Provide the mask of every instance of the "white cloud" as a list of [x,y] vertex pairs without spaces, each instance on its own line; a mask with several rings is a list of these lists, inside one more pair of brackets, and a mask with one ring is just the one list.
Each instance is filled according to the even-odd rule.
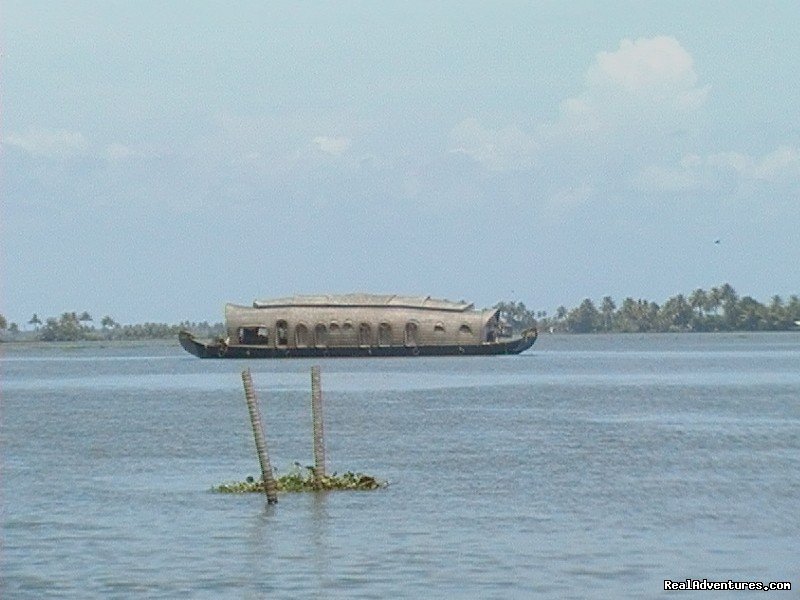
[[754,158],[740,153],[732,152],[710,155],[707,160],[709,165],[724,170],[731,170],[748,179],[768,181],[776,181],[788,178],[795,179],[800,178],[800,151],[795,147],[784,146],[762,156]]
[[474,118],[469,118],[458,124],[450,133],[451,141],[450,152],[468,156],[491,171],[527,170],[533,167],[538,149],[538,144],[529,136],[516,127],[509,127],[497,130],[485,128]]
[[318,136],[312,140],[317,149],[329,155],[338,157],[343,155],[352,146],[352,139],[345,137],[338,137]]
[[137,153],[130,147],[119,143],[115,143],[107,146],[105,150],[105,159],[112,162],[122,160],[136,156]]
[[562,208],[569,208],[583,204],[591,198],[593,193],[593,188],[587,184],[583,184],[575,187],[564,188],[556,192],[550,199],[550,205]]
[[572,215],[578,213],[591,203],[595,196],[595,188],[588,183],[561,187],[555,186],[550,190],[544,193],[541,204],[537,204],[537,214],[540,219],[549,223],[561,223]]
[[694,154],[685,155],[677,165],[664,167],[655,165],[647,167],[634,180],[635,187],[646,190],[670,191],[713,188],[719,186],[723,178],[733,176],[740,181],[787,182],[800,182],[800,149],[789,146],[783,146],[764,155],[755,157],[737,152],[725,152],[710,154],[704,157]]
[[584,90],[576,97],[566,99],[561,105],[561,129],[589,132],[618,127],[663,121],[673,122],[682,116],[694,112],[706,102],[709,86],[699,86],[692,57],[674,37],[658,36],[651,38],[641,38],[634,41],[623,39],[615,52],[599,52],[586,74]]
[[652,165],[642,170],[633,182],[634,187],[642,191],[682,191],[702,188],[706,180],[695,166],[667,167]]
[[49,158],[72,159],[79,157],[90,157],[111,162],[117,162],[132,158],[145,156],[141,151],[128,145],[117,143],[111,143],[101,147],[96,144],[90,144],[85,136],[81,132],[59,129],[33,128],[24,133],[10,133],[3,139],[3,143],[8,146],[17,148],[32,156],[40,158]]
[[24,133],[10,133],[3,140],[4,144],[18,148],[33,156],[53,158],[58,157],[69,157],[86,154],[89,146],[87,141],[82,133],[59,129],[55,130],[49,129],[31,129]]
[[672,102],[676,107],[689,109],[699,107],[705,100],[707,88],[696,88],[698,76],[694,73],[692,56],[673,38],[666,36],[658,36],[650,39],[640,38],[634,42],[626,39],[621,41],[619,49],[614,52],[601,52],[597,54],[595,63],[591,66],[586,77],[587,85],[591,90],[607,87],[617,88],[631,95]]

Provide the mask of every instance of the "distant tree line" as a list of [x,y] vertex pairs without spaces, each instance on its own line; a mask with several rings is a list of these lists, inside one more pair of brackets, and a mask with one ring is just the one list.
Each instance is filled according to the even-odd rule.
[[80,341],[103,340],[146,340],[174,338],[181,329],[189,329],[202,336],[212,337],[224,334],[224,327],[222,323],[210,324],[206,322],[197,323],[186,321],[175,325],[163,323],[150,323],[124,325],[117,323],[111,316],[106,316],[101,319],[99,328],[94,325],[94,320],[88,312],[65,312],[59,317],[48,317],[43,322],[35,312],[28,323],[34,330],[22,332],[16,323],[8,324],[5,318],[0,314],[0,329],[10,334],[6,339],[19,339],[41,341]]
[[501,319],[517,333],[531,327],[538,326],[546,317],[546,311],[536,311],[528,309],[523,301],[511,301],[497,303],[493,308],[499,310]]
[[[542,331],[577,333],[617,332],[702,332],[725,331],[779,331],[800,329],[800,297],[792,294],[787,301],[776,295],[765,305],[749,296],[739,296],[732,286],[727,283],[707,291],[699,288],[687,296],[679,294],[668,299],[661,305],[651,301],[627,297],[618,306],[611,296],[605,296],[598,305],[588,297],[572,310],[560,305],[554,315],[530,309],[521,301],[501,302],[495,305],[504,321],[516,332],[535,325]],[[188,329],[202,337],[217,337],[225,334],[224,324],[184,322],[178,324],[152,323],[121,325],[109,316],[102,317],[98,328],[88,312],[64,312],[60,317],[50,317],[42,321],[35,313],[28,322],[33,330],[21,331],[17,323],[8,323],[4,316],[0,314],[0,340],[74,341],[89,340],[141,340],[174,338],[181,329]]]
[[501,315],[516,329],[536,324],[541,330],[576,333],[615,332],[702,332],[725,331],[782,331],[800,328],[800,297],[792,294],[786,302],[779,296],[773,296],[768,304],[763,304],[749,296],[740,296],[731,285],[727,283],[707,291],[699,287],[687,296],[679,294],[668,299],[661,305],[651,301],[627,297],[618,306],[611,296],[604,297],[598,305],[587,297],[575,308],[558,307],[554,316],[528,310],[522,302],[500,303],[494,307],[501,309]]

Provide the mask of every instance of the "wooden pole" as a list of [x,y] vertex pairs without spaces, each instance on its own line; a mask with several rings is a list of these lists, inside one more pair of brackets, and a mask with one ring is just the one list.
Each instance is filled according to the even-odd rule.
[[259,409],[253,386],[251,374],[249,369],[244,369],[241,374],[249,413],[254,436],[256,448],[261,469],[263,482],[268,504],[272,504],[277,503],[277,485],[275,481],[269,459],[263,427]]
[[322,398],[320,378],[320,366],[312,366],[311,371],[312,403],[313,438],[314,460],[315,461],[314,472],[315,487],[320,488],[322,480],[326,475],[325,470],[325,455]]

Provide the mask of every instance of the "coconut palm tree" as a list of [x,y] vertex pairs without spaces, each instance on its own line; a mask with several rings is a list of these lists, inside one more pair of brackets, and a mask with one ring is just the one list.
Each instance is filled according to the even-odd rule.
[[568,329],[577,333],[588,333],[597,331],[601,321],[601,315],[590,298],[585,298],[578,307],[570,312],[567,318]]
[[603,324],[603,328],[607,333],[613,329],[614,321],[614,315],[616,308],[616,306],[611,296],[605,296],[602,301],[601,308],[602,320]]
[[42,325],[42,322],[38,316],[37,313],[34,313],[28,323],[29,324],[34,326],[34,329],[38,331],[40,325]]
[[702,319],[704,315],[704,311],[708,302],[708,296],[705,290],[701,288],[697,288],[689,295],[689,302],[692,308],[697,311],[697,316]]
[[707,299],[708,303],[706,307],[706,310],[714,313],[715,317],[717,315],[722,302],[722,296],[720,288],[716,287],[712,287],[707,295]]
[[739,299],[738,295],[734,289],[730,284],[726,283],[720,287],[720,296],[724,314],[724,324],[727,329],[736,329],[738,324],[739,314],[739,309],[738,305]]

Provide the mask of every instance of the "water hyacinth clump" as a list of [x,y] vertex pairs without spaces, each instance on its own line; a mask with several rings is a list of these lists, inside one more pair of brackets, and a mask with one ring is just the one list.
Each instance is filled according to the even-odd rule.
[[[293,467],[288,473],[276,477],[277,489],[281,492],[306,492],[336,490],[372,490],[384,487],[389,483],[361,473],[349,472],[341,474],[334,473],[324,477],[317,483],[314,477],[314,468],[310,466],[302,467],[299,463],[295,463]],[[248,476],[244,482],[223,483],[213,488],[213,491],[224,493],[246,493],[255,492],[264,493],[264,486],[262,481],[255,480],[252,476]]]

